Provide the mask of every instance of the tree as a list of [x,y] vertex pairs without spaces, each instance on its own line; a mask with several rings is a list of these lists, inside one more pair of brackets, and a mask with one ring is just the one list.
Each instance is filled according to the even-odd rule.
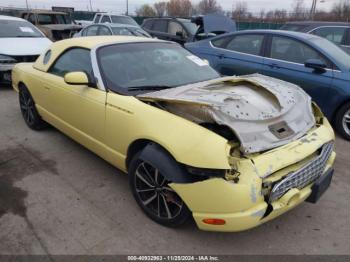
[[348,0],[344,1],[343,1],[334,4],[331,12],[335,20],[349,21],[350,15],[350,1]]
[[242,1],[238,1],[240,2],[237,2],[235,8],[232,12],[232,16],[235,20],[239,21],[246,17],[248,14],[248,7],[247,2]]
[[197,12],[204,15],[205,14],[213,13],[222,12],[222,7],[218,4],[216,0],[201,0],[197,6]]
[[308,18],[308,13],[306,8],[304,4],[304,0],[296,0],[292,7],[293,7],[292,11],[291,18],[297,20],[303,20]]
[[190,17],[192,13],[192,10],[193,8],[190,0],[170,0],[167,5],[167,12],[169,16],[180,17]]
[[166,16],[167,10],[167,2],[158,2],[154,4],[154,9],[156,13],[157,16],[160,17]]
[[135,10],[137,16],[148,17],[152,17],[156,16],[156,14],[155,10],[152,8],[153,7],[147,4],[142,5],[140,8],[139,8]]

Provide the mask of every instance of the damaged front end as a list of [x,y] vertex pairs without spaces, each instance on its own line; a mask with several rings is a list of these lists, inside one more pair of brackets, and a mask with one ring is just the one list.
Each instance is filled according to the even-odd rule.
[[269,77],[256,74],[251,76],[233,77],[226,77],[165,90],[139,95],[139,99],[157,102],[159,106],[170,112],[197,123],[217,133],[230,141],[237,139],[240,145],[240,149],[243,154],[248,154],[265,151],[288,143],[301,137],[316,124],[312,111],[311,100],[307,94],[295,85]]
[[[234,232],[250,229],[268,221],[292,209],[315,194],[314,188],[320,179],[331,179],[333,172],[332,168],[336,155],[333,147],[334,133],[329,123],[316,105],[311,103],[311,98],[296,86],[276,79],[259,75],[252,75],[240,77],[227,77],[172,89],[139,95],[139,99],[151,102],[163,109],[199,124],[228,139],[233,149],[228,157],[228,161],[232,169],[226,171],[225,177],[213,177],[191,183],[175,183],[169,184],[189,207],[199,228],[204,230]],[[208,224],[208,221],[220,221],[220,225]]]

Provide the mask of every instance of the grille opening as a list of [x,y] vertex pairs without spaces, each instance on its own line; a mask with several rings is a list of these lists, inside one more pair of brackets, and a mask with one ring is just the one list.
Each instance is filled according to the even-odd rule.
[[288,190],[292,188],[296,188],[301,189],[314,182],[317,178],[321,176],[332,153],[333,149],[333,141],[325,144],[318,150],[318,156],[299,169],[286,175],[286,176],[273,184],[268,203],[270,203],[278,199],[284,195]]

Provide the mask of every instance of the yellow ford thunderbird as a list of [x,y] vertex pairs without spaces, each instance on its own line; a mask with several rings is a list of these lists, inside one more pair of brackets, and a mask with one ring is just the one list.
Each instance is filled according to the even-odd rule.
[[293,84],[257,74],[238,77],[222,77],[205,62],[174,43],[153,39],[118,36],[77,38],[56,42],[33,63],[18,64],[13,71],[13,86],[19,95],[19,103],[26,125],[35,130],[43,129],[48,123],[97,154],[116,167],[128,173],[131,191],[138,205],[154,221],[167,226],[179,226],[192,217],[200,229],[231,232],[249,229],[271,220],[305,201],[316,202],[330,185],[333,173],[332,165],[335,159],[333,131],[328,121],[306,93]]

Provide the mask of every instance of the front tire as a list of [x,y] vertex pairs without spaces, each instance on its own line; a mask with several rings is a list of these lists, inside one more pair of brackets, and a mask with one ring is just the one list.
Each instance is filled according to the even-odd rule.
[[183,201],[169,185],[170,181],[159,171],[159,167],[155,164],[151,164],[139,158],[140,154],[137,154],[130,163],[129,174],[129,182],[134,198],[146,215],[159,224],[170,227],[178,227],[185,223],[191,215],[191,213]]
[[40,130],[46,127],[46,123],[42,120],[35,106],[35,103],[30,93],[26,87],[22,85],[19,89],[19,102],[22,115],[28,127],[34,130]]

